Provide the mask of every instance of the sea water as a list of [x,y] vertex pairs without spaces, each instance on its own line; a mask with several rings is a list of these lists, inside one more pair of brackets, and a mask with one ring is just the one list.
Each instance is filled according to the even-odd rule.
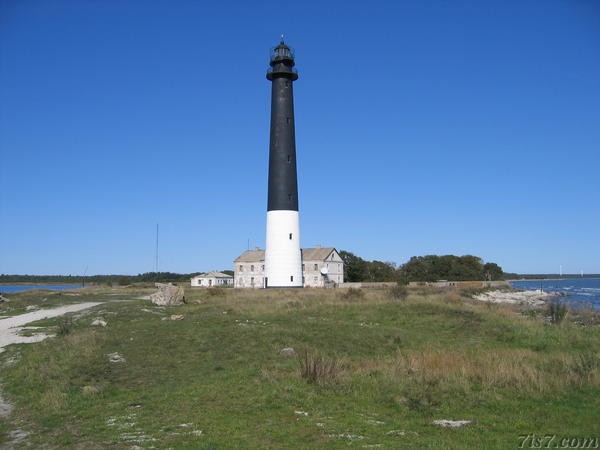
[[534,290],[542,288],[545,292],[556,292],[566,295],[560,299],[573,303],[577,306],[591,306],[600,310],[600,278],[566,278],[564,279],[540,280],[526,280],[510,281],[512,287],[525,290]]
[[36,289],[41,289],[62,290],[79,288],[83,287],[80,285],[0,285],[0,293],[12,293],[19,292],[27,290]]

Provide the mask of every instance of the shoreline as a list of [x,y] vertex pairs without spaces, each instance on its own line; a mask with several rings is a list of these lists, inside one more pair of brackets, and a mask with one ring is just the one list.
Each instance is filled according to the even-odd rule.
[[600,279],[600,277],[593,276],[595,277],[574,277],[552,278],[532,278],[514,279],[506,280],[508,283],[512,282],[533,281],[551,281],[572,280],[577,280],[584,279],[591,280]]

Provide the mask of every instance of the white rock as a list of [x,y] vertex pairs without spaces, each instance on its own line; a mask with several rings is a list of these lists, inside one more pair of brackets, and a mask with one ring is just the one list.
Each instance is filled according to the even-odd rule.
[[282,355],[287,356],[292,356],[296,354],[295,350],[291,347],[286,347],[288,348],[283,348],[280,352]]
[[472,421],[470,420],[436,420],[431,423],[434,425],[439,425],[437,426],[456,428],[464,426],[472,423]]
[[107,326],[107,322],[101,319],[95,319],[91,324],[91,326],[98,326],[105,327]]
[[114,353],[106,354],[106,355],[111,363],[117,363],[126,362],[125,358],[116,352]]

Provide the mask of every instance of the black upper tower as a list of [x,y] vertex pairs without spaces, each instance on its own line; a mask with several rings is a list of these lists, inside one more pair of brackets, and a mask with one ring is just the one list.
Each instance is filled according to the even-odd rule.
[[268,211],[279,210],[287,210],[298,211],[298,198],[296,160],[295,134],[293,96],[293,83],[298,77],[296,70],[293,51],[282,40],[280,44],[272,50],[267,78],[272,82],[272,96],[270,134],[268,198]]

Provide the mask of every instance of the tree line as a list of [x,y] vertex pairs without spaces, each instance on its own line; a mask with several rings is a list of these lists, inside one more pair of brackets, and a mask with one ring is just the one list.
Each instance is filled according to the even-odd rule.
[[422,282],[443,280],[454,281],[468,281],[499,280],[504,279],[504,272],[500,266],[492,262],[485,263],[481,258],[471,255],[458,256],[452,255],[435,255],[415,256],[399,267],[394,262],[368,261],[348,251],[339,251],[340,255],[344,263],[344,282],[397,282],[405,284],[413,281]]
[[[0,274],[0,283],[45,283],[50,284],[54,283],[63,284],[72,284],[74,285],[87,284],[128,285],[133,283],[144,282],[158,282],[165,283],[169,282],[178,283],[189,282],[191,278],[202,272],[183,274],[168,272],[148,272],[135,275],[90,275],[86,276],[74,275],[16,275]],[[223,273],[233,275],[233,271],[224,269]]]

